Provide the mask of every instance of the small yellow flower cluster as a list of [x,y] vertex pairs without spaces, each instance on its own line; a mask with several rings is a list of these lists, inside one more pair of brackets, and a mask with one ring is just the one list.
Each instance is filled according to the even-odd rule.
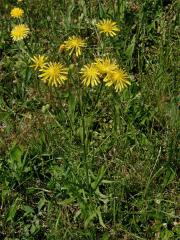
[[[80,71],[82,78],[82,84],[86,87],[90,86],[93,87],[97,86],[100,82],[104,82],[107,87],[114,86],[116,91],[122,91],[128,85],[130,85],[130,81],[128,79],[128,75],[125,70],[121,69],[118,65],[115,60],[111,60],[111,59],[107,57],[105,58],[98,58],[94,60],[94,62],[88,64],[83,66]],[[33,63],[31,66],[36,70],[38,69],[40,72],[39,76],[41,79],[43,81],[49,85],[57,87],[59,85],[61,85],[67,80],[68,70],[63,64],[55,62],[47,62],[47,58],[43,55],[39,55],[32,58],[31,59]],[[59,48],[59,52],[62,53],[66,51],[68,52],[70,56],[74,55],[77,57],[81,56],[83,50],[87,45],[85,40],[78,36],[70,36],[67,40],[62,43]],[[102,20],[96,25],[100,32],[108,36],[113,37],[120,31],[116,23],[110,20]]]
[[[29,27],[25,24],[18,24],[14,26],[11,31],[11,36],[13,40],[14,41],[18,41],[22,40],[27,37],[30,31]],[[11,11],[10,14],[12,18],[18,18],[18,19],[22,17],[24,15],[24,11],[23,9],[18,7],[14,7]],[[18,0],[18,2],[20,2],[23,0]]]
[[[82,54],[82,50],[85,46],[86,48],[86,41],[84,40],[80,37],[73,36],[71,37],[70,37],[60,45],[59,50],[61,53],[65,51],[68,51],[69,53],[69,55],[72,55],[74,52],[77,57],[78,57]],[[96,24],[96,25],[99,31],[107,36],[109,36],[114,37],[120,30],[117,25],[116,22],[114,22],[110,20],[103,20]]]
[[108,58],[98,58],[93,63],[85,65],[81,70],[81,72],[83,79],[83,83],[86,87],[87,86],[91,85],[92,87],[97,85],[101,81],[105,82],[105,85],[109,87],[114,86],[116,91],[122,91],[127,85],[131,85],[128,79],[128,75],[125,70],[124,70],[120,68],[119,67],[116,62],[111,60]]
[[[81,67],[80,73],[82,77],[82,84],[87,87],[89,86],[93,87],[98,85],[100,82],[104,82],[107,87],[114,86],[116,91],[121,91],[128,85],[130,85],[126,71],[122,69],[117,65],[116,61],[109,59],[111,58],[105,57],[107,58],[101,58],[95,59],[95,61]],[[59,62],[54,62],[48,61],[47,57],[43,55],[36,55],[30,59],[32,62],[31,67],[39,71],[39,75],[40,79],[49,85],[57,87],[58,85],[62,85],[67,79],[68,73],[68,68]],[[87,45],[85,40],[78,36],[71,36],[60,45],[59,50],[60,53],[67,51],[70,56],[74,56],[78,57],[82,55],[82,51]],[[97,29],[99,30],[100,34],[104,34],[108,37],[115,37],[120,30],[116,22],[109,19],[103,19],[96,24]],[[11,31],[11,36],[14,41],[18,41],[22,40],[27,37],[30,32],[29,27],[25,24],[21,23],[13,27]],[[14,7],[10,13],[11,17],[16,18],[21,18],[24,14],[24,10],[18,7]],[[24,0],[17,0],[18,4]]]

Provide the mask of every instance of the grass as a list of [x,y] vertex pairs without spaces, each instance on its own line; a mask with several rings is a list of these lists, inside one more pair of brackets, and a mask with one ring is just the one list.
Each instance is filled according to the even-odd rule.
[[[179,6],[178,1],[147,0],[141,1],[115,0],[103,1],[65,1],[39,0],[25,1],[18,3],[25,11],[23,22],[27,23],[31,30],[30,37],[17,43],[12,41],[10,34],[13,25],[21,20],[15,20],[10,17],[10,11],[18,2],[2,0],[1,16],[0,49],[1,56],[0,65],[0,205],[0,239],[11,240],[20,240],[46,239],[50,240],[63,239],[135,240],[140,239],[175,240],[180,238],[179,211],[179,182],[178,178],[180,129],[179,112],[180,101],[178,71],[178,53],[179,43],[178,38]],[[94,56],[108,54],[118,62],[130,74],[131,86],[118,93],[112,88],[105,87],[83,88],[78,72],[79,66],[92,61]],[[30,67],[33,54],[46,54],[52,60],[65,62],[69,67],[69,80],[64,86],[56,88],[49,87],[38,79],[38,74]],[[88,41],[88,45],[80,60],[58,53],[59,45],[75,33]],[[100,38],[94,25],[98,19],[114,19],[122,30],[115,38]]]

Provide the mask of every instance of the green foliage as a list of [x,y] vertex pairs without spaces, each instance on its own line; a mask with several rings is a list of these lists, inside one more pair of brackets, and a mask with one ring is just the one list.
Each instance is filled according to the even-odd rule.
[[[180,103],[178,70],[178,1],[127,1],[103,1],[71,0],[67,1],[37,0],[18,2],[2,0],[0,42],[0,198],[0,239],[9,240],[24,240],[45,239],[49,240],[70,239],[132,240],[139,239],[175,240],[180,238],[178,196],[179,184],[178,176],[179,164],[179,142],[180,134],[179,109]],[[90,62],[93,58],[107,53],[129,72],[132,85],[119,94],[109,87],[82,88],[77,70],[83,63]],[[45,54],[49,56],[51,61],[67,61],[69,66],[69,80],[67,84],[57,89],[49,87],[38,79],[38,75],[32,70],[30,58],[35,54]],[[58,53],[59,46],[71,35],[78,35],[88,40],[88,46],[80,59],[74,58]],[[121,30],[115,38],[98,38],[95,25],[99,19],[112,19],[117,22]],[[12,42],[10,35],[11,27],[19,22],[26,22],[31,30],[29,38],[19,43]],[[24,9],[25,14],[22,20],[11,19],[9,14],[12,7],[18,5]]]

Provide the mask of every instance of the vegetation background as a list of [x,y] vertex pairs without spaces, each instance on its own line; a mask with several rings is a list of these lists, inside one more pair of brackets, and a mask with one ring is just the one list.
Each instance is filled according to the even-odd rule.
[[[179,1],[147,0],[108,0],[104,1],[68,0],[29,0],[20,2],[1,0],[0,63],[0,239],[10,240],[77,239],[125,240],[142,239],[175,240],[180,239],[180,227],[179,222],[180,210],[178,206],[179,196],[178,168],[180,129],[179,112],[180,102],[178,73],[179,23]],[[117,22],[121,30],[117,37],[109,39],[107,51],[129,72],[132,85],[119,94],[109,88],[104,88],[98,97],[98,87],[83,89],[76,83],[78,76],[74,69],[75,62],[69,58],[71,81],[64,86],[56,89],[48,87],[38,79],[30,66],[30,55],[45,53],[53,59],[59,60],[58,46],[68,37],[75,34],[89,40],[85,61],[91,61],[93,55],[102,54],[93,24],[101,19],[112,19]],[[31,33],[29,38],[20,43],[14,43],[9,35],[14,21],[10,16],[11,9],[18,4],[26,11],[23,20],[30,27]],[[82,95],[79,99],[77,87]]]

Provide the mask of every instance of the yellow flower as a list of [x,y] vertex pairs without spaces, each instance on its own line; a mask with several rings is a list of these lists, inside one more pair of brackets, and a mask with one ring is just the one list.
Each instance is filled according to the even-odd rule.
[[63,53],[66,47],[66,45],[65,44],[61,44],[59,47],[59,52],[62,53]]
[[126,85],[131,85],[131,84],[128,80],[128,74],[122,69],[118,69],[114,71],[109,73],[104,79],[104,80],[106,83],[105,85],[109,87],[113,85],[114,85],[116,91],[119,92],[117,91],[121,91],[126,87],[128,86]]
[[100,33],[104,33],[106,36],[110,36],[112,37],[116,35],[120,30],[116,24],[117,23],[112,21],[112,20],[111,20],[106,19],[102,20],[98,23],[96,25],[100,32]]
[[91,86],[93,87],[97,85],[99,83],[100,79],[99,80],[100,74],[95,64],[93,63],[90,64],[88,64],[83,67],[80,72],[82,75],[83,79],[82,83],[86,86],[92,85]]
[[70,54],[71,55],[74,51],[77,57],[81,55],[81,53],[82,47],[83,49],[86,45],[85,40],[81,39],[80,37],[72,36],[71,38],[70,36],[68,40],[64,42],[64,45],[66,50],[70,51],[69,55]]
[[12,9],[10,15],[12,16],[10,17],[18,18],[22,17],[22,16],[24,13],[23,9],[16,7]]
[[31,58],[31,61],[34,63],[30,66],[32,67],[36,70],[41,68],[41,69],[46,65],[47,57],[43,55],[39,55],[37,56],[33,56],[35,57]]
[[50,62],[41,69],[39,70],[42,72],[39,76],[42,80],[43,81],[48,83],[48,85],[58,87],[56,86],[61,85],[63,84],[66,79],[67,81],[68,70],[69,69],[65,68],[63,64],[54,62]]
[[11,31],[11,37],[12,37],[14,41],[18,41],[24,39],[28,35],[30,30],[29,29],[27,25],[23,24],[18,24],[20,25],[16,25]]
[[24,0],[17,0],[17,2],[22,2]]
[[118,67],[118,66],[115,61],[110,60],[107,56],[106,58],[97,58],[95,61],[96,66],[98,70],[102,75],[107,74],[117,69]]

